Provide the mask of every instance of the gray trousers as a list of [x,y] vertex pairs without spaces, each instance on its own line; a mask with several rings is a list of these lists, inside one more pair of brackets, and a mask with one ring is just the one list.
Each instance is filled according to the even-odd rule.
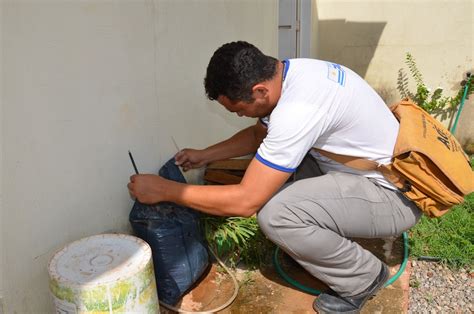
[[294,182],[287,184],[262,207],[257,216],[260,227],[267,237],[295,260],[311,274],[325,283],[342,296],[354,296],[364,291],[375,280],[381,268],[381,261],[371,253],[346,237],[373,238],[382,238],[398,235],[415,225],[421,216],[421,212],[414,203],[408,200],[399,192],[385,188],[362,176],[339,172],[332,172],[322,175],[314,158],[308,155],[297,170]]

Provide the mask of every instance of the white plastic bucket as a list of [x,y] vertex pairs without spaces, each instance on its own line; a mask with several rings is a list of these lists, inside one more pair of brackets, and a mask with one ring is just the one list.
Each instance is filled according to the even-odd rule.
[[103,234],[85,238],[71,243],[56,253],[49,262],[50,290],[52,295],[56,313],[159,313],[159,307],[153,266],[151,249],[147,243],[136,237],[123,234]]

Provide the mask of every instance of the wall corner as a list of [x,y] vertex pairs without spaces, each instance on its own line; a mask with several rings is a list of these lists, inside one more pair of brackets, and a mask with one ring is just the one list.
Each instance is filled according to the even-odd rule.
[[3,300],[4,294],[4,285],[5,287],[4,278],[4,235],[3,210],[3,153],[4,155],[3,146],[3,130],[4,126],[3,107],[3,81],[4,77],[3,60],[3,23],[4,19],[3,14],[3,10],[4,2],[0,0],[0,314],[4,314],[4,304]]

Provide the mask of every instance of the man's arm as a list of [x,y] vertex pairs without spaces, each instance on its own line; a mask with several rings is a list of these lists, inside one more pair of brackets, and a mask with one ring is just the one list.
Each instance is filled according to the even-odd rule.
[[181,166],[186,170],[201,167],[211,162],[224,159],[243,156],[256,152],[259,146],[265,137],[267,133],[266,127],[259,122],[258,120],[256,124],[240,131],[228,139],[202,150],[184,149],[175,156],[177,164]]
[[128,186],[131,195],[135,197],[141,202],[151,204],[163,201],[169,201],[197,209],[203,212],[215,215],[226,216],[238,216],[249,217],[258,211],[278,190],[286,181],[292,173],[283,172],[269,167],[254,158],[250,164],[240,184],[232,185],[215,186],[209,185],[210,186],[189,185],[167,180],[155,175],[135,175],[131,177],[131,181]]

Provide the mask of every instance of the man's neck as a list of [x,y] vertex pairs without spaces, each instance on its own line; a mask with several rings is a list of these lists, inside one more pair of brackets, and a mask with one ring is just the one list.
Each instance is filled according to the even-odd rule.
[[274,88],[278,99],[280,98],[282,89],[283,81],[284,81],[283,78],[285,66],[283,62],[282,63],[281,61],[277,63],[277,72],[275,76]]

